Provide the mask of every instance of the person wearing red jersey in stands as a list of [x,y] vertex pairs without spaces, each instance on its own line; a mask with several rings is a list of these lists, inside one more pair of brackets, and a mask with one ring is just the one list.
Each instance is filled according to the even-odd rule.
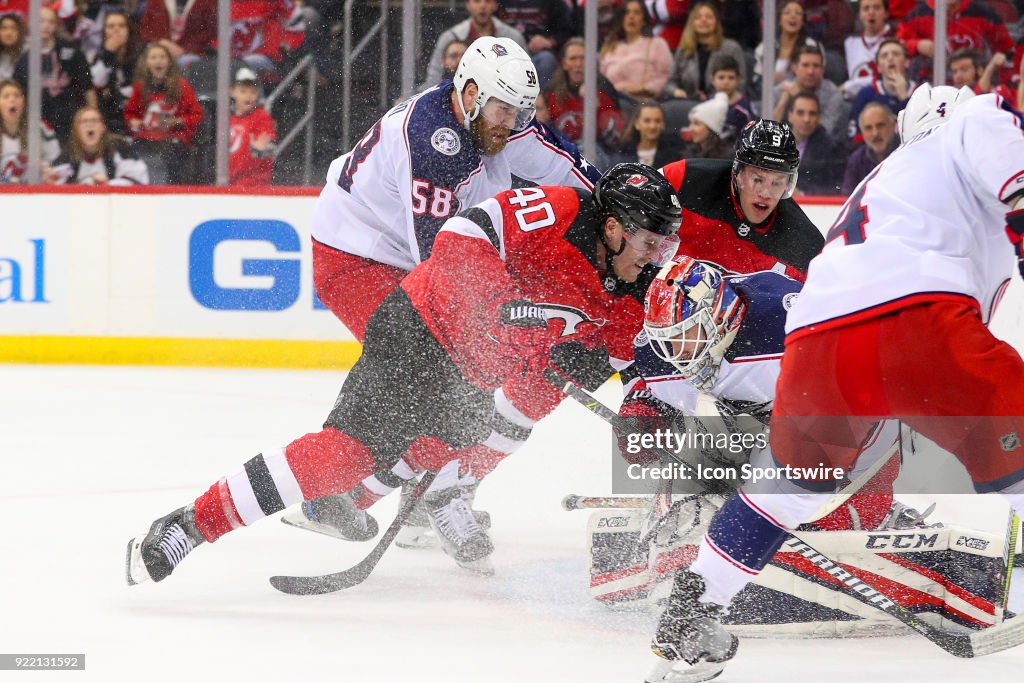
[[259,83],[256,75],[251,69],[243,67],[236,73],[230,93],[233,107],[230,122],[229,184],[234,185],[254,186],[270,185],[276,142],[275,124],[269,113],[259,104]]
[[152,184],[182,184],[188,154],[197,128],[203,117],[203,112],[192,88],[181,76],[170,50],[160,43],[148,45],[140,60],[132,95],[125,107],[125,120],[135,141],[135,147],[150,169]]

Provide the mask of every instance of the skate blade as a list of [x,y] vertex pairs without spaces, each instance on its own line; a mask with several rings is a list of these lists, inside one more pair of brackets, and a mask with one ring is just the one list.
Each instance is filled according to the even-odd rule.
[[645,683],[699,683],[717,678],[724,670],[726,663],[699,662],[695,665],[690,665],[685,662],[664,660],[657,663],[645,679]]
[[305,517],[300,510],[286,514],[281,517],[281,522],[289,526],[317,533],[337,539],[349,542],[364,542],[372,539],[373,537],[354,539],[342,533],[335,527],[310,520]]
[[473,561],[465,562],[456,561],[459,567],[476,574],[483,576],[493,576],[495,572],[490,556]]
[[152,580],[146,568],[141,555],[141,541],[137,538],[133,538],[128,543],[126,553],[126,579],[129,586],[137,585]]
[[441,547],[438,540],[429,527],[420,527],[406,526],[401,529],[396,537],[394,542],[396,546],[405,549],[414,549],[418,550],[435,549]]

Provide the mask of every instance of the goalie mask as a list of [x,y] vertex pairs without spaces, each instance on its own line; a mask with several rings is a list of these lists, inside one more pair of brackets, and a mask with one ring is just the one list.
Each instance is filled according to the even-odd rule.
[[722,359],[735,338],[747,307],[725,279],[724,272],[709,263],[683,257],[680,261],[670,263],[662,268],[646,293],[644,328],[651,347],[658,357],[672,365],[699,389],[705,392],[714,385]]
[[897,126],[901,142],[906,142],[920,133],[946,122],[958,106],[974,96],[974,92],[965,85],[958,89],[951,86],[933,86],[924,82],[913,92],[905,108],[897,114]]
[[[490,123],[517,131],[523,130],[533,120],[536,109],[535,102],[540,92],[537,72],[528,54],[512,40],[507,38],[480,37],[467,48],[456,70],[454,82],[458,105],[464,117],[466,127],[479,116],[484,116]],[[470,80],[477,85],[477,93],[472,110],[466,111],[462,98],[463,92]]]

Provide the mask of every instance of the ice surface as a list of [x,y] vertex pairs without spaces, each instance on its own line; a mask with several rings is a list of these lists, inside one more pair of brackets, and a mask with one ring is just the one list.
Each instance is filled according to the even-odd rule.
[[[267,520],[197,549],[166,582],[129,588],[122,577],[125,543],[154,519],[187,502],[256,453],[320,428],[344,376],[340,373],[27,366],[0,366],[0,561],[0,651],[10,653],[86,653],[85,673],[0,673],[0,680],[190,681],[482,682],[641,682],[648,668],[650,617],[609,612],[587,596],[584,553],[587,512],[564,513],[558,504],[565,493],[606,494],[610,492],[610,430],[578,406],[568,404],[539,426],[527,447],[500,467],[481,488],[477,505],[493,513],[496,577],[471,577],[438,552],[391,549],[365,584],[340,594],[301,598],[277,593],[266,580],[273,573],[330,573],[350,566],[370,550],[368,544],[348,544]],[[979,681],[1017,677],[1024,668],[1024,648],[976,660],[956,660],[917,635],[899,637],[816,641],[745,639],[720,681]],[[963,497],[945,501],[935,515],[938,519],[998,519],[1003,508],[999,500]],[[372,510],[384,525],[391,521],[397,500],[386,500]],[[617,388],[609,384],[599,395],[614,404]],[[1013,603],[1024,608],[1024,593],[1019,585]],[[381,426],[394,418],[381,406]]]

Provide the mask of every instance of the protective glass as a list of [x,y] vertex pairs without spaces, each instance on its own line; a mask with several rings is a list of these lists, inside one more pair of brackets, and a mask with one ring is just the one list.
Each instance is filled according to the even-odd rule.
[[796,188],[798,172],[787,173],[765,169],[747,164],[741,164],[738,176],[738,184],[741,192],[759,194],[766,188],[772,198],[778,201],[792,196]]
[[671,261],[675,255],[680,243],[679,237],[672,235],[668,236],[659,234],[634,226],[626,226],[623,233],[627,242],[633,250],[641,254],[646,258],[648,263],[659,266],[665,265]]
[[490,97],[481,109],[481,115],[492,125],[503,127],[516,131],[522,130],[528,126],[535,116],[536,109],[534,105],[522,108],[516,107],[496,98]]

